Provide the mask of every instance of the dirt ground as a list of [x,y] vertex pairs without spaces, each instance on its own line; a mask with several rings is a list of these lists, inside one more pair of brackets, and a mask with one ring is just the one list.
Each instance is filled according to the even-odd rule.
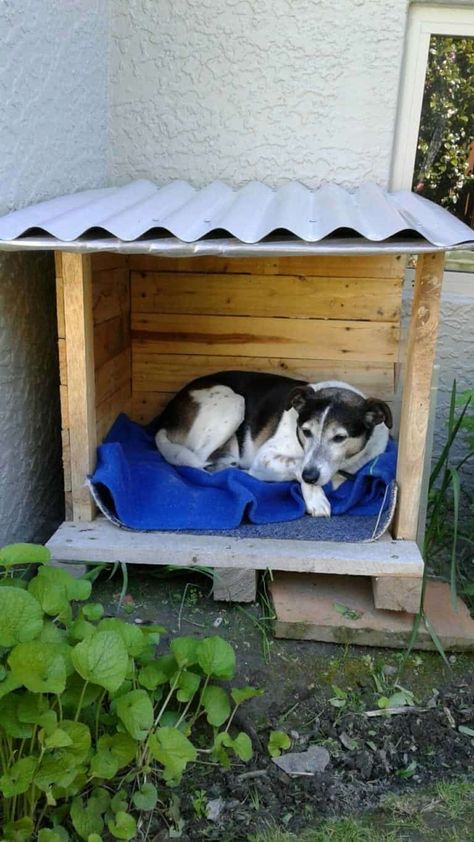
[[[220,634],[235,646],[238,670],[232,686],[250,685],[264,689],[264,695],[243,704],[235,724],[252,738],[254,757],[247,765],[237,761],[227,771],[213,764],[197,764],[187,772],[178,788],[162,792],[163,808],[143,837],[158,842],[174,838],[185,840],[250,840],[270,826],[298,835],[324,818],[368,814],[373,816],[392,794],[404,797],[446,780],[470,778],[474,771],[474,706],[473,657],[465,654],[451,656],[449,669],[436,653],[413,653],[400,674],[403,652],[272,639],[265,617],[269,608],[260,604],[241,606],[214,602],[210,593],[212,584],[208,577],[186,572],[168,573],[130,568],[121,615],[132,621],[160,623],[167,629],[159,648],[164,651],[171,636]],[[330,761],[323,772],[293,778],[277,767],[268,754],[267,741],[271,729],[283,731],[291,737],[291,751],[301,752],[314,745],[327,749]],[[413,693],[414,704],[398,715],[368,715],[372,710],[379,714],[378,699],[396,691],[395,683]],[[103,602],[108,613],[115,614],[122,584],[119,573],[109,581],[103,575],[94,586],[94,598]],[[445,837],[467,842],[474,836],[465,824],[462,834]],[[418,833],[394,838],[420,840],[426,838]],[[209,804],[217,815],[208,819]],[[264,839],[277,839],[276,830]],[[353,839],[350,835],[329,838]]]

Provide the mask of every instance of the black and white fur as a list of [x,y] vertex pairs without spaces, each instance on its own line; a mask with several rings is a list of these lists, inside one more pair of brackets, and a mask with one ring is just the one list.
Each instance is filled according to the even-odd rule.
[[390,409],[383,401],[367,397],[351,385],[336,380],[313,384],[283,376],[256,372],[224,371],[192,381],[176,395],[152,425],[158,450],[168,462],[176,466],[185,465],[213,471],[232,466],[239,467],[258,479],[273,481],[298,480],[300,484],[308,513],[313,516],[329,516],[331,512],[329,502],[321,486],[331,481],[336,488],[348,474],[353,474],[386,448],[392,421]]

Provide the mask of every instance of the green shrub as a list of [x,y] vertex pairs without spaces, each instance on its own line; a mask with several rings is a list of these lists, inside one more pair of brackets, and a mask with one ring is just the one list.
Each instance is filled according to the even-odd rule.
[[[64,570],[48,566],[49,554],[45,548],[20,543],[0,549],[0,756],[1,764],[0,791],[3,795],[2,840],[58,842],[71,838],[99,842],[102,834],[125,840],[135,838],[137,813],[155,809],[159,785],[176,786],[188,764],[194,762],[201,753],[226,766],[234,755],[247,762],[252,755],[252,745],[246,733],[232,734],[230,728],[235,711],[242,702],[262,692],[251,688],[235,688],[228,692],[215,681],[234,677],[235,657],[231,644],[216,636],[198,640],[191,637],[175,637],[165,655],[156,656],[160,627],[131,625],[117,618],[105,618],[102,605],[87,601],[92,593],[90,581],[75,579]],[[30,562],[40,567],[28,582],[14,574]]]

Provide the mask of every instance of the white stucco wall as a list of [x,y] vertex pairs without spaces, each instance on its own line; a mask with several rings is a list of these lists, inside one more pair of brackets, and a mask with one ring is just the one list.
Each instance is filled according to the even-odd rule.
[[289,179],[298,179],[312,186],[331,179],[347,186],[365,180],[374,180],[385,186],[388,180],[407,4],[406,0],[182,0],[116,0],[111,6],[110,121],[109,173],[112,181],[121,183],[132,177],[148,177],[162,183],[174,178],[187,178],[197,185],[219,178],[238,185],[254,178],[276,186]]
[[[107,99],[107,0],[3,0],[0,4],[0,213],[64,193],[106,183]],[[63,515],[55,312],[54,269],[51,254],[0,254],[0,544],[21,540],[45,540]]]

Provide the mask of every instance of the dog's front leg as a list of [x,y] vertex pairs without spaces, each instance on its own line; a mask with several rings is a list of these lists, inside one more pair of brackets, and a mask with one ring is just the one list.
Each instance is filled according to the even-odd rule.
[[301,476],[301,457],[288,456],[277,452],[269,448],[263,449],[257,456],[248,471],[251,476],[264,481],[290,481],[294,479],[300,480]]
[[329,517],[331,514],[331,506],[321,486],[311,485],[302,481],[301,484],[301,490],[305,503],[307,513],[314,517]]

